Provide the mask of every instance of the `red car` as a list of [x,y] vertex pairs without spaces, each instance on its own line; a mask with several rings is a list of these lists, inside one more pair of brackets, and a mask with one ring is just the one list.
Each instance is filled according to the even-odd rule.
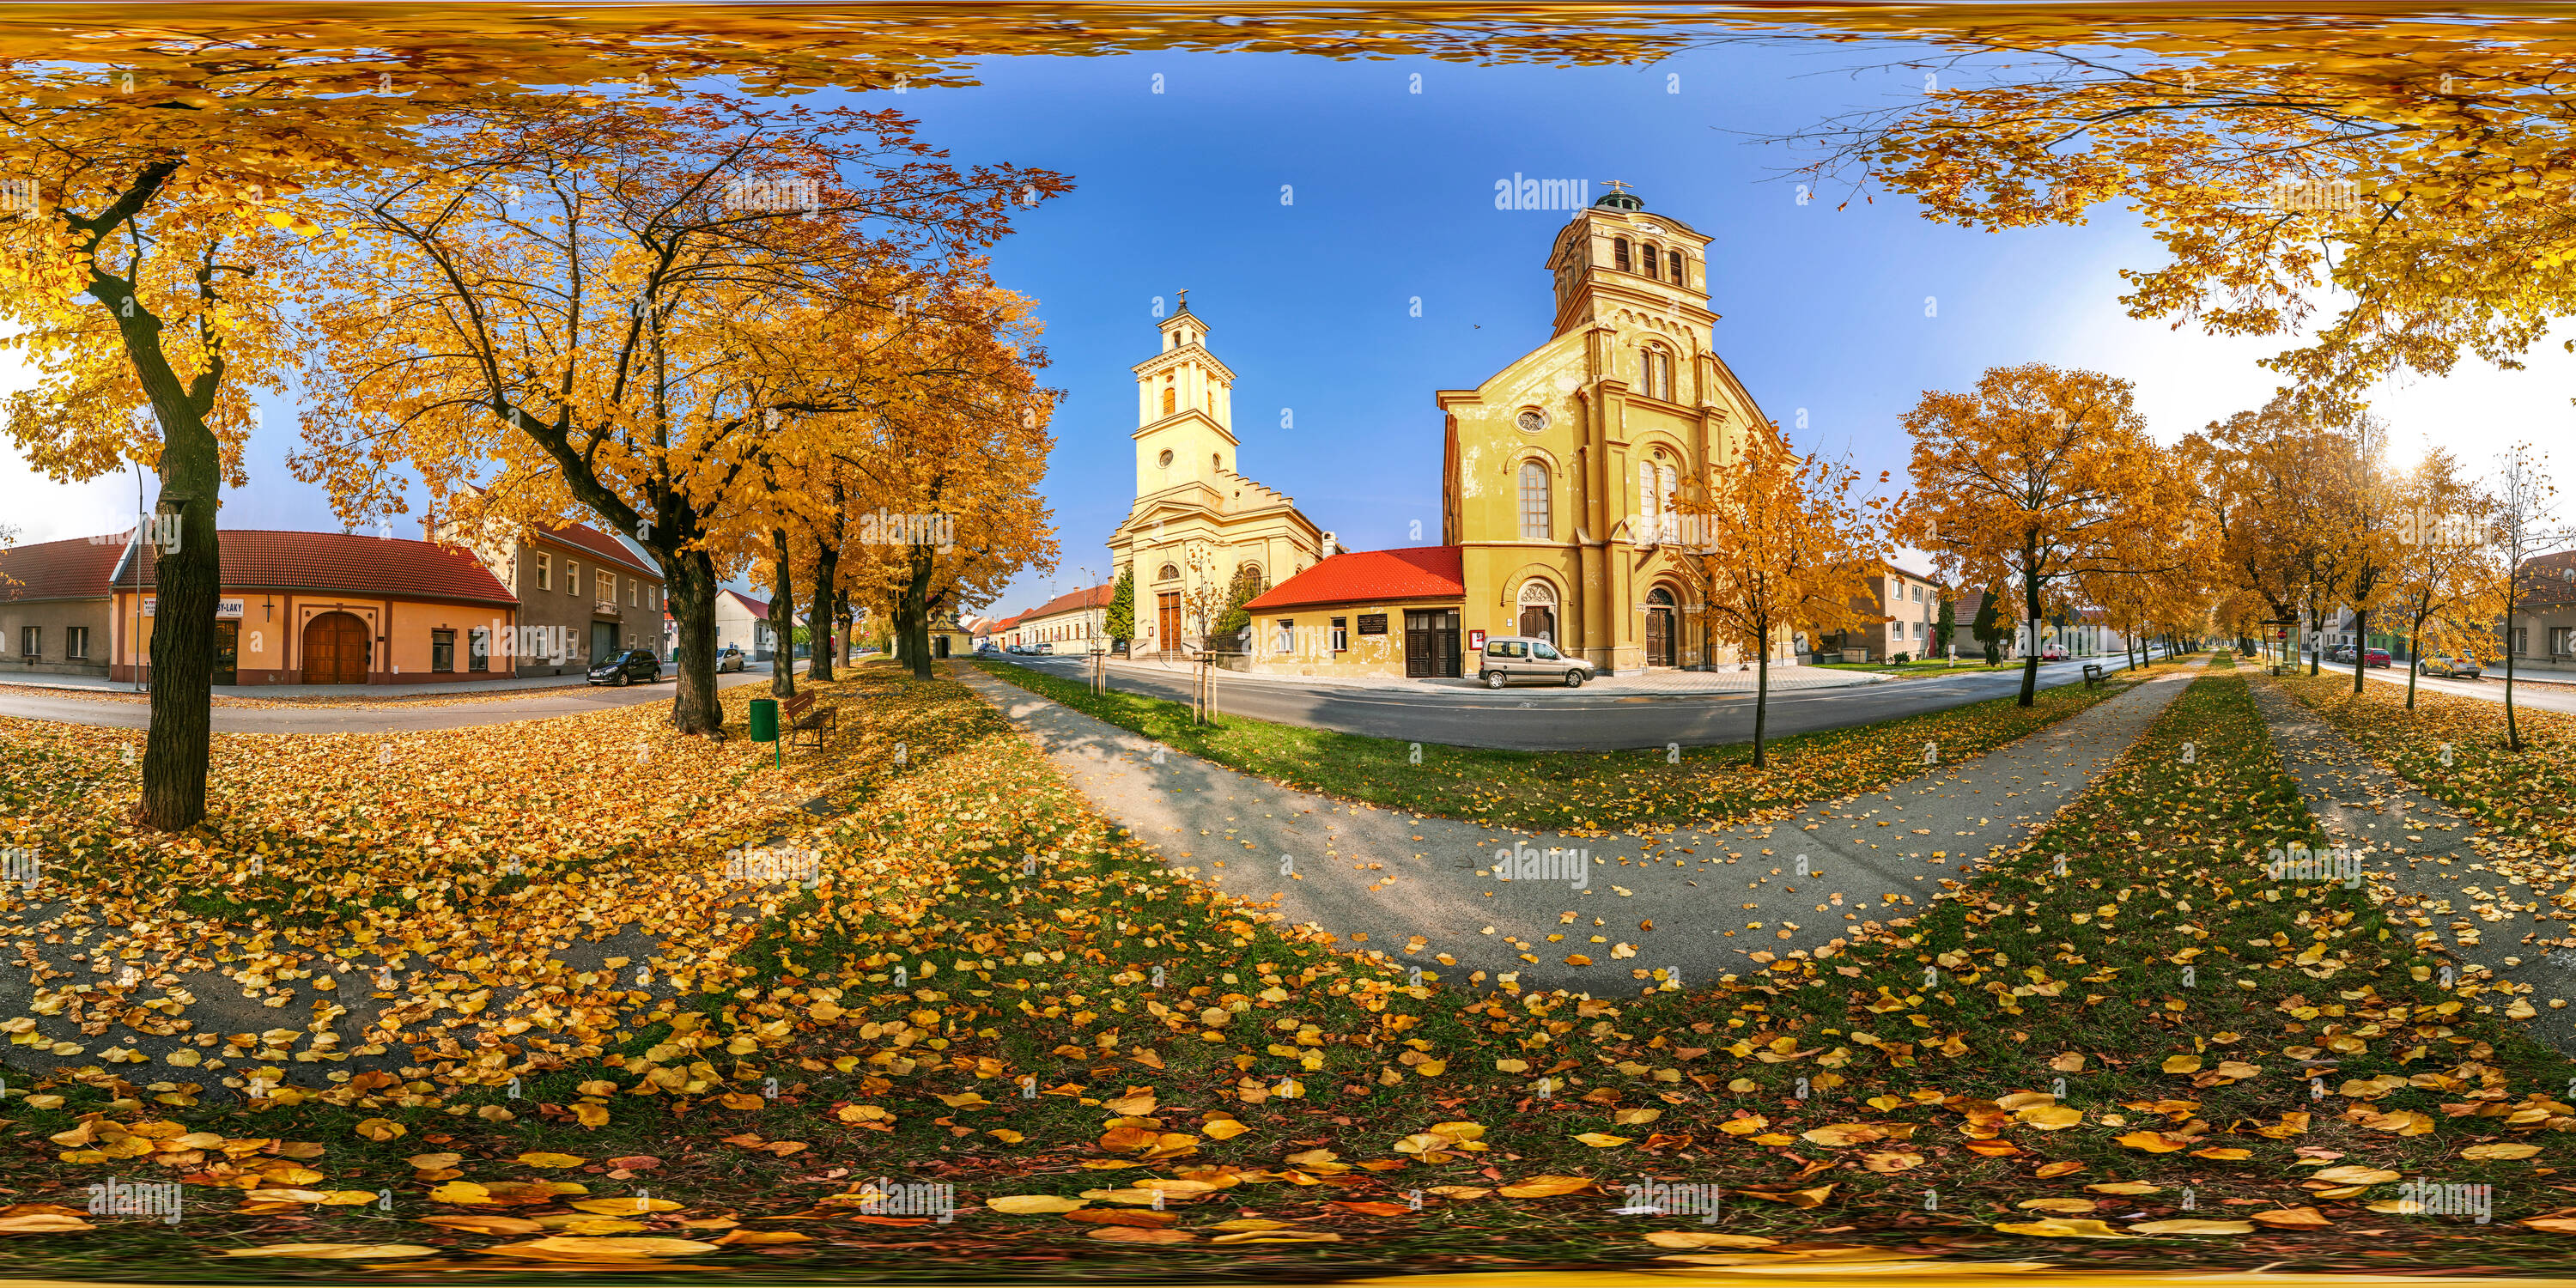
[[2040,661],[2049,662],[2067,660],[2069,654],[2061,647],[2049,646],[2044,648],[2040,654]]
[[2371,648],[2364,653],[2364,664],[2368,666],[2386,668],[2391,666],[2391,656],[2385,649]]

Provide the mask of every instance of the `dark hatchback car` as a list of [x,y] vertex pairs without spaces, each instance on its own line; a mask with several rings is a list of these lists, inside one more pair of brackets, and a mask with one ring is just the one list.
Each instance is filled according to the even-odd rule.
[[639,681],[650,683],[661,679],[661,665],[655,653],[647,649],[625,650],[594,665],[587,674],[589,683],[623,686]]

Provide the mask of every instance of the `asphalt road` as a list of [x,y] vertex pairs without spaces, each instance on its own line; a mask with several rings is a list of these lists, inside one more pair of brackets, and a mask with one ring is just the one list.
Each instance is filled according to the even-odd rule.
[[[1519,750],[1616,750],[1680,744],[1690,746],[1751,741],[1754,703],[1751,694],[1597,695],[1578,690],[1532,687],[1496,691],[1430,688],[1411,694],[1301,686],[1227,674],[1219,683],[1219,711],[1266,721],[1423,743]],[[1769,699],[1765,735],[1771,737],[1866,724],[2018,693],[2021,671],[2011,668],[1833,689],[1773,693]],[[1114,671],[1111,688],[1177,701],[1189,701],[1189,679]],[[1023,657],[996,659],[1079,680],[1088,666],[1082,658]],[[2038,682],[2042,688],[2081,681],[2082,661],[2043,664]],[[2118,658],[2091,659],[2117,670]]]
[[[677,682],[617,687],[583,685],[543,690],[525,698],[496,698],[439,705],[433,700],[342,707],[298,706],[257,707],[215,706],[211,713],[211,729],[221,733],[296,733],[401,732],[456,728],[539,719],[670,700]],[[71,690],[49,691],[15,689],[0,693],[0,716],[116,728],[148,728],[150,707],[146,702],[92,696]],[[769,680],[765,669],[717,675],[719,689]]]
[[[2549,674],[2555,683],[2527,684],[2518,676],[2513,691],[2515,708],[2576,713],[2576,689],[2559,687],[2568,673],[2554,672]],[[2502,705],[2506,687],[2500,671],[2479,680],[2423,676],[2417,677],[2418,691],[2430,691],[2482,699]],[[2407,682],[2407,671],[2394,667],[2364,669],[2368,678],[2393,685],[2402,691]],[[2350,663],[2328,665],[2327,669],[2349,676]]]

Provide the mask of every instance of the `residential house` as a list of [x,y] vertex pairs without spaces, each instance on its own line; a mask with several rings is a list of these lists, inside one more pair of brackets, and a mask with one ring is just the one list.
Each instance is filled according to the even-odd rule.
[[476,531],[450,518],[433,526],[433,538],[471,550],[516,597],[520,605],[519,632],[492,640],[501,671],[526,677],[585,673],[592,662],[629,648],[659,648],[669,656],[663,622],[667,608],[663,579],[653,561],[614,536],[585,524],[541,525],[520,533],[492,525]]
[[131,532],[53,541],[0,549],[0,675],[15,673],[66,674],[102,676],[109,674],[109,642],[113,623],[110,578],[130,538]]

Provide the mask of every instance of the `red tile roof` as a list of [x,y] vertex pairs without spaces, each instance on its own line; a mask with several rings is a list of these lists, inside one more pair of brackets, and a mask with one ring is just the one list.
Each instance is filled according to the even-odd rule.
[[15,602],[108,597],[110,577],[124,549],[126,533],[77,538],[0,549],[0,602]]
[[1037,608],[1025,612],[1022,617],[1035,618],[1092,608],[1106,608],[1114,597],[1114,584],[1104,584],[1058,596]]
[[[377,596],[517,604],[518,600],[477,558],[465,550],[424,541],[370,535],[264,530],[229,530],[218,533],[223,589],[324,590]],[[140,581],[148,589],[155,584],[150,559],[144,559]],[[135,570],[121,567],[117,586],[133,586]]]
[[598,558],[612,561],[656,581],[662,580],[662,572],[640,560],[616,538],[583,523],[561,526],[539,526],[538,535],[543,539],[585,551]]
[[769,601],[754,599],[740,592],[727,589],[721,593],[731,597],[745,608],[753,617],[764,620],[769,618],[771,605]]
[[1259,611],[1327,604],[1464,598],[1461,548],[1455,545],[1365,552],[1347,552],[1331,556],[1283,582],[1246,604],[1247,611]]

